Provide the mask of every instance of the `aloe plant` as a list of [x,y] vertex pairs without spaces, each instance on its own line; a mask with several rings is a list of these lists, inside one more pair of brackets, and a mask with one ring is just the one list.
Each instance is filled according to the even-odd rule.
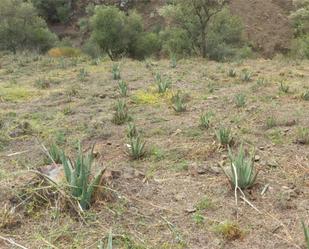
[[200,117],[200,127],[207,129],[211,126],[210,125],[211,118],[213,115],[213,113],[211,112],[206,112],[208,113],[203,113]]
[[305,241],[307,249],[309,249],[309,227],[306,227],[305,223],[302,221],[302,225],[304,233],[305,239]]
[[126,121],[130,120],[130,117],[128,113],[128,109],[125,101],[123,100],[118,100],[115,107],[115,111],[114,116],[112,120],[114,124],[120,125],[124,124]]
[[114,64],[112,68],[112,78],[115,80],[120,80],[121,78],[120,70],[120,66],[118,64]]
[[49,164],[53,163],[53,162],[57,164],[59,164],[63,161],[61,161],[62,154],[62,150],[54,143],[52,144],[51,144],[49,149],[48,152],[50,157],[47,158],[45,162]]
[[129,123],[127,127],[127,137],[129,138],[133,138],[138,136],[138,132],[135,124],[133,123]]
[[130,156],[134,159],[139,159],[144,156],[145,152],[145,144],[139,136],[138,136],[130,139],[129,149]]
[[233,139],[231,132],[231,129],[229,128],[221,127],[216,131],[216,135],[217,139],[222,146],[227,146],[231,144]]
[[120,94],[122,97],[126,97],[127,96],[128,88],[127,84],[122,80],[121,79],[118,83],[119,90]]
[[100,170],[98,174],[91,180],[91,167],[94,161],[93,147],[90,154],[84,155],[82,151],[81,145],[79,143],[78,150],[77,158],[73,161],[66,156],[64,152],[62,154],[62,162],[65,174],[65,177],[70,189],[71,195],[77,199],[82,209],[86,209],[90,207],[92,196],[101,180],[103,174],[105,169]]
[[231,165],[230,170],[231,171],[224,171],[233,187],[238,187],[241,189],[246,189],[251,187],[255,182],[258,174],[255,169],[254,164],[254,154],[251,155],[246,157],[245,152],[243,148],[242,144],[239,149],[238,154],[234,155],[233,154],[229,148],[229,157]]
[[173,103],[172,108],[177,112],[182,112],[186,111],[186,107],[184,99],[180,94],[179,91],[177,94],[172,97],[172,101]]

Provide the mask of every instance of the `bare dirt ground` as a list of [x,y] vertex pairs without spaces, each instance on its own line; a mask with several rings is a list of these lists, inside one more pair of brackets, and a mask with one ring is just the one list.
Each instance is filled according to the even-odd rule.
[[[0,123],[1,131],[0,148],[0,248],[18,248],[2,238],[11,239],[27,248],[97,248],[100,241],[105,242],[110,230],[114,233],[114,248],[148,248],[173,249],[177,248],[204,249],[235,248],[239,249],[278,248],[282,249],[305,248],[301,220],[309,222],[309,145],[299,143],[301,131],[309,127],[309,102],[300,96],[309,91],[309,61],[265,60],[251,60],[232,63],[217,63],[199,59],[178,60],[176,68],[171,68],[169,60],[139,62],[126,59],[119,61],[122,79],[129,85],[129,95],[126,99],[131,116],[146,141],[147,153],[142,160],[132,161],[126,151],[126,125],[118,126],[112,123],[115,101],[120,98],[116,81],[112,80],[111,69],[114,63],[108,60],[92,61],[86,58],[60,59],[30,55],[2,55],[0,63]],[[45,158],[38,141],[48,145],[51,140],[55,141],[70,155],[74,155],[77,141],[81,140],[85,149],[96,143],[95,150],[98,156],[95,170],[104,166],[118,173],[117,177],[110,177],[108,187],[100,190],[91,209],[84,214],[84,224],[73,211],[56,201],[57,190],[52,194],[44,195],[46,186],[36,185],[37,177],[31,171],[43,166]],[[239,198],[237,207],[234,198],[234,193],[219,165],[229,165],[226,149],[220,148],[214,133],[221,126],[230,127],[235,141],[232,150],[236,150],[242,142],[247,150],[256,148],[256,166],[259,171],[256,183],[252,189],[245,191],[245,195],[254,208]],[[169,97],[179,90],[187,95],[187,111],[178,115],[172,108]],[[172,79],[172,87],[166,94],[160,95],[155,92],[154,76],[156,72]],[[208,110],[214,113],[210,129],[199,128],[199,116]],[[240,93],[246,96],[245,107],[236,107],[235,95]],[[242,81],[246,69],[252,75],[249,81]],[[237,77],[228,77],[228,71],[233,68],[237,73]],[[281,83],[289,88],[286,94],[280,87]],[[82,77],[80,69],[87,73]],[[260,193],[268,186],[265,194]]]

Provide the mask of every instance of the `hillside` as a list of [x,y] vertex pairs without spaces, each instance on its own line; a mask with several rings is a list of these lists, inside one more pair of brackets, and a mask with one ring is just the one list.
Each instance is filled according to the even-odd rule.
[[[229,5],[232,13],[241,17],[245,27],[245,34],[253,48],[265,57],[270,57],[274,56],[276,52],[286,52],[290,46],[290,42],[293,37],[293,31],[287,15],[292,8],[291,0],[232,0]],[[166,0],[151,0],[149,1],[139,1],[128,7],[135,8],[143,15],[146,28],[151,28],[157,25],[164,25],[162,18],[158,14],[157,10],[163,5],[165,4]],[[62,36],[68,35],[80,40],[77,33],[78,29],[77,24],[78,17],[79,18],[85,15],[84,11],[86,6],[90,3],[101,4],[116,4],[120,1],[112,0],[85,0],[75,7],[74,13],[73,24],[67,25],[55,25],[50,28]]]

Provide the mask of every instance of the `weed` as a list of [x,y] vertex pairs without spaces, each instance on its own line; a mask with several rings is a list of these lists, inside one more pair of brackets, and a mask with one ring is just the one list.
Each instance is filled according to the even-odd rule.
[[145,142],[143,142],[141,138],[138,136],[139,137],[134,137],[130,139],[130,144],[128,145],[129,151],[129,153],[132,159],[139,159],[143,157],[145,153]]
[[246,102],[246,97],[243,93],[239,93],[235,95],[235,101],[236,107],[240,108],[245,106]]
[[279,87],[279,91],[284,93],[288,93],[289,91],[289,85],[285,83],[282,81],[281,80]]
[[70,193],[77,199],[82,209],[86,209],[90,207],[92,196],[96,189],[99,183],[104,172],[104,170],[100,170],[100,171],[91,181],[91,167],[94,161],[93,147],[90,154],[84,155],[82,151],[81,145],[79,143],[78,148],[78,153],[76,158],[73,162],[66,156],[64,152],[62,152],[62,159],[61,159],[64,169],[66,179],[70,189]]
[[210,122],[213,115],[213,113],[211,112],[205,112],[207,113],[203,113],[200,117],[200,127],[207,129],[210,127]]
[[230,70],[229,68],[228,75],[228,76],[233,78],[237,76],[236,70],[232,68]]
[[243,148],[243,144],[240,147],[237,155],[233,155],[229,148],[229,157],[231,165],[230,170],[231,171],[228,171],[224,170],[225,173],[229,180],[232,187],[238,187],[241,189],[246,189],[251,187],[255,182],[258,174],[255,169],[254,164],[254,154],[250,155],[251,156],[246,157],[245,152]]
[[308,145],[309,143],[309,129],[307,128],[301,127],[303,128],[299,128],[297,134],[297,142],[300,144]]
[[125,122],[130,120],[130,117],[128,113],[128,109],[125,101],[123,100],[118,100],[115,107],[115,112],[113,117],[112,122],[117,125],[121,125],[125,123]]
[[172,104],[173,109],[177,112],[182,112],[186,111],[186,107],[185,102],[183,96],[181,96],[179,92],[172,97],[172,101],[173,105]]
[[307,249],[309,249],[309,227],[306,227],[305,223],[302,221],[302,225],[304,233],[305,239],[305,241]]
[[243,233],[238,224],[235,223],[230,221],[225,221],[215,226],[215,232],[223,236],[224,239],[229,240],[234,240],[239,239],[243,237]]
[[246,70],[245,70],[241,76],[241,80],[244,82],[248,82],[251,81],[252,75],[252,73],[250,71]]
[[200,211],[208,209],[212,207],[213,205],[213,204],[210,199],[206,196],[202,198],[195,206],[198,211]]
[[127,96],[128,88],[127,84],[122,80],[121,79],[118,83],[118,86],[120,94],[122,97],[126,97]]
[[203,224],[205,219],[203,215],[202,215],[198,212],[197,212],[193,214],[192,217],[193,221],[197,224],[199,225]]
[[220,127],[216,132],[216,137],[218,141],[222,146],[226,146],[231,145],[233,138],[231,133],[231,129],[230,128]]
[[127,127],[127,137],[130,138],[130,139],[138,136],[138,132],[135,124],[133,123],[129,123]]
[[120,80],[121,78],[120,70],[120,66],[118,64],[114,64],[112,68],[112,76],[113,80]]

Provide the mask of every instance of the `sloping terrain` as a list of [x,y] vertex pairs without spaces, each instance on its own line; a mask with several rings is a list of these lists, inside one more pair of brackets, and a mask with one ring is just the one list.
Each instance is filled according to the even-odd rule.
[[[296,63],[282,60],[251,60],[231,64],[211,62],[199,59],[180,60],[176,68],[172,68],[167,60],[142,62],[125,59],[120,62],[122,79],[128,84],[129,90],[126,99],[129,113],[146,143],[147,154],[140,160],[130,160],[127,147],[126,126],[112,124],[115,103],[120,97],[117,81],[112,79],[111,69],[114,63],[108,60],[94,61],[85,58],[53,59],[46,56],[16,55],[1,56],[0,83],[0,121],[1,126],[0,157],[0,249],[15,248],[2,238],[8,238],[30,249],[56,248],[63,249],[97,249],[101,240],[105,242],[109,231],[114,232],[114,249],[262,249],[266,248],[293,249],[304,248],[304,238],[300,220],[309,221],[309,145],[301,141],[300,133],[309,142],[309,103],[301,94],[308,91],[309,63],[305,61]],[[117,172],[117,177],[110,179],[108,188],[101,188],[91,209],[84,213],[84,223],[57,195],[58,191],[49,186],[40,185],[33,171],[44,165],[46,159],[39,142],[46,144],[52,138],[73,157],[78,139],[82,141],[85,150],[95,143],[97,163],[93,170],[104,167]],[[220,127],[230,127],[235,142],[231,148],[235,153],[242,142],[247,150],[256,149],[255,165],[259,171],[256,183],[251,189],[244,191],[253,208],[240,198],[236,206],[234,192],[221,168],[230,166],[227,149],[220,147],[215,134]],[[178,91],[185,93],[187,110],[182,113],[176,113],[171,106],[170,96]],[[171,79],[171,89],[165,94],[157,94],[153,74],[157,72]],[[209,111],[213,113],[209,129],[201,129],[199,121],[201,114]],[[240,93],[245,96],[244,107],[236,107],[236,98]],[[250,71],[251,77],[244,81],[244,70]],[[227,76],[230,69],[236,70],[236,77]],[[288,91],[279,83],[289,86]]]

